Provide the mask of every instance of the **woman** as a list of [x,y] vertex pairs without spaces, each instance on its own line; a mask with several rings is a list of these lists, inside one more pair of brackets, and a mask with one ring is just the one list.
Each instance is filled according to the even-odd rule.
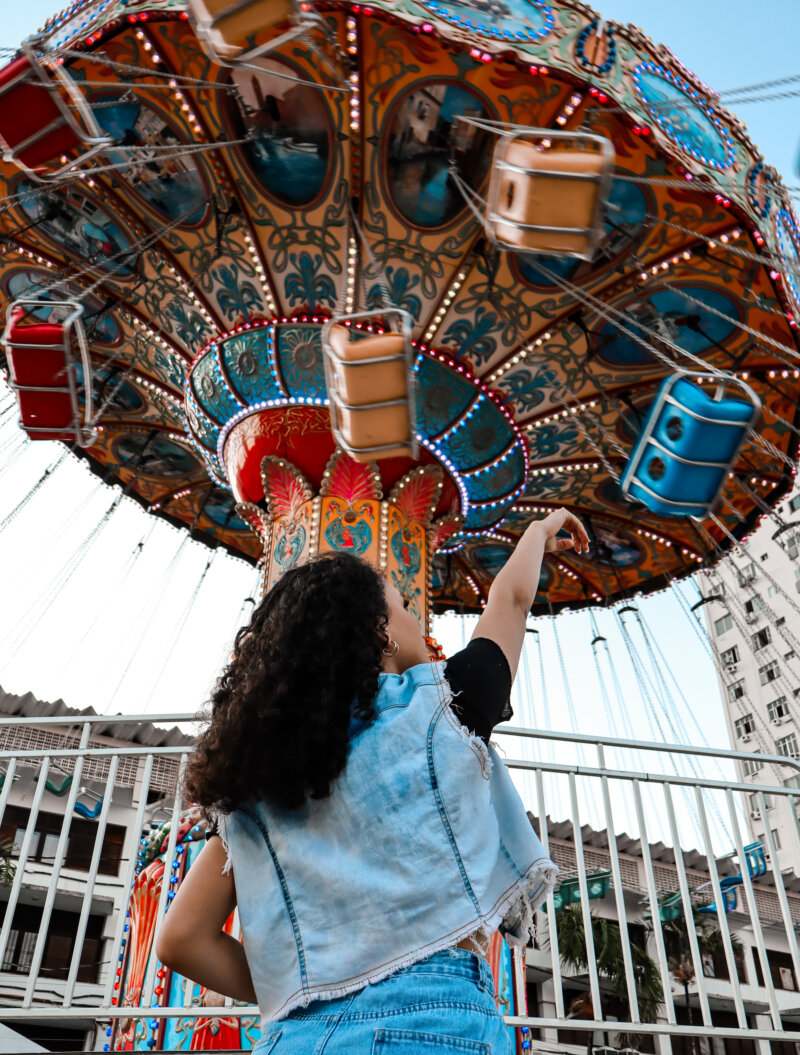
[[[509,776],[488,742],[495,723],[511,716],[509,697],[545,552],[588,551],[588,537],[577,517],[563,509],[530,526],[494,582],[470,644],[445,665],[431,664],[419,626],[399,593],[369,565],[349,555],[331,554],[291,570],[270,590],[237,640],[236,653],[213,694],[211,720],[187,766],[186,795],[219,816],[219,827],[188,872],[158,935],[157,954],[164,964],[218,992],[259,1005],[263,1019],[258,1055],[397,1053],[420,1055],[447,1050],[497,1055],[513,1051],[508,1033],[494,1003],[492,975],[483,954],[498,927],[510,944],[528,944],[533,914],[557,873],[541,847]],[[244,945],[220,930],[237,903]]]

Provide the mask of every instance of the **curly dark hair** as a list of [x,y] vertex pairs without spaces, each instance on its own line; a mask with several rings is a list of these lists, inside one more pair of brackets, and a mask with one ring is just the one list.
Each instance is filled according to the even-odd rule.
[[262,798],[288,809],[299,809],[309,798],[326,798],[346,764],[351,714],[369,721],[374,715],[373,699],[377,693],[382,651],[387,641],[388,610],[382,577],[370,564],[345,553],[326,554],[287,571],[259,603],[249,624],[238,631],[233,658],[211,692],[209,726],[201,733],[184,775],[184,794],[210,812],[229,813],[246,800]]

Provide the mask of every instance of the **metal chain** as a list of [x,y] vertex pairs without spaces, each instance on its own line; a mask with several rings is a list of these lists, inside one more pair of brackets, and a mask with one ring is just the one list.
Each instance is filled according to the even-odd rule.
[[[720,241],[722,233],[727,235],[727,231],[723,231],[718,235],[709,235],[651,213],[645,213],[643,218],[704,242],[713,248],[719,248],[752,262],[758,263],[775,270],[789,273],[800,278],[800,268],[794,268],[774,256],[764,256],[738,246],[729,241],[725,243]],[[769,309],[769,311],[786,316],[783,312],[776,309]],[[647,270],[647,264],[641,263],[642,271]],[[738,226],[731,220],[734,229]],[[624,178],[615,175],[614,179]]]
[[764,500],[759,493],[755,491],[738,475],[732,473],[732,479],[761,510],[767,516],[775,521],[780,527],[784,527],[785,523],[775,508],[770,507]]
[[[103,414],[114,398],[131,375],[149,348],[145,338],[137,331],[134,335],[134,345],[138,344],[139,348],[132,357],[128,366],[121,375],[113,380],[113,386],[93,415],[89,424],[90,428],[95,426],[101,419]],[[108,360],[102,365],[107,367],[109,362],[114,360]]]
[[[143,253],[163,237],[186,220],[193,210],[188,210],[169,224],[163,226],[156,231],[123,248],[116,253],[104,258],[104,262],[113,261],[126,256],[130,256],[134,250],[138,250],[137,256]],[[48,292],[66,280],[74,281],[86,274],[97,272],[97,265],[90,264],[76,272],[68,272],[56,276],[46,285],[40,283],[32,288],[42,293]],[[79,300],[88,296],[107,281],[110,273],[104,273],[90,286],[82,290]]]
[[51,478],[54,473],[64,462],[68,453],[65,449],[53,464],[47,468],[39,479],[30,489],[15,507],[8,513],[0,523],[0,532],[10,525],[17,516],[38,492],[45,483]]
[[[595,309],[597,314],[609,321],[616,329],[647,349],[652,354],[668,367],[670,371],[674,371],[675,363],[657,347],[651,344],[644,345],[640,335],[618,320],[630,321],[624,313],[616,309],[569,282],[539,263],[538,268],[563,290],[574,294],[584,303]],[[658,333],[643,323],[635,323],[641,330],[680,355],[701,367],[703,372],[724,379],[730,376],[726,372],[684,349],[669,337]],[[792,459],[777,448],[762,439],[752,428],[747,433],[749,439],[765,449],[791,468],[795,468],[795,463]],[[794,431],[794,426],[772,410],[773,417]]]
[[[558,377],[554,379],[575,399],[579,409],[578,414],[571,415],[584,437],[595,452],[609,475],[618,482],[621,476],[610,463],[602,450],[591,437],[578,416],[582,412],[590,413],[586,407],[580,405],[580,398],[574,393],[563,379]],[[484,215],[479,209],[477,203],[485,207],[485,203],[462,178],[455,168],[451,167],[450,172],[465,199],[467,205],[482,225],[484,221]],[[610,443],[623,457],[627,458],[629,454],[607,430],[600,419],[596,418],[595,423],[601,432]],[[572,409],[564,400],[556,396],[561,406],[568,410]],[[537,358],[543,359],[541,355]]]
[[753,327],[732,318],[721,311],[687,293],[679,286],[670,286],[662,281],[661,285],[664,290],[681,295],[685,299],[693,304],[701,307],[708,313],[731,323],[737,328],[757,338],[761,346],[766,345],[788,352],[795,358],[793,363],[779,356],[775,356],[779,362],[795,371],[800,365],[800,352],[776,340],[764,335]]

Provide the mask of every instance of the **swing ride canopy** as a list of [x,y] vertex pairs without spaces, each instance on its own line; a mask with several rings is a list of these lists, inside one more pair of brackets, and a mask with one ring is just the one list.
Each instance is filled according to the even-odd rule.
[[[448,523],[431,566],[433,609],[477,610],[520,534],[531,521],[564,504],[583,516],[594,542],[590,554],[551,557],[543,568],[538,610],[589,605],[658,589],[720,556],[789,490],[797,446],[799,377],[795,323],[800,287],[800,237],[788,194],[720,99],[673,56],[634,28],[607,23],[583,3],[518,0],[410,0],[315,4],[333,39],[296,38],[254,63],[223,66],[211,60],[180,0],[82,0],[47,22],[42,51],[62,62],[110,143],[67,178],[43,185],[10,161],[0,162],[0,291],[6,305],[24,296],[81,302],[93,373],[96,435],[81,453],[105,480],[121,483],[151,511],[255,562],[263,551],[238,503],[264,503],[264,483],[252,466],[268,456],[289,461],[316,492],[334,453],[323,368],[320,328],[336,312],[401,308],[414,320],[418,455],[376,464],[375,486],[386,495],[414,466],[439,465],[443,475],[433,515]],[[491,243],[463,192],[486,197],[495,134],[482,121],[597,134],[613,142],[615,164],[599,247],[590,261],[509,251]],[[704,373],[711,394],[720,370],[747,382],[762,401],[763,419],[739,454],[713,521],[657,515],[621,494],[619,481],[662,379],[679,368]],[[36,307],[39,320],[58,323],[64,307]],[[345,517],[341,529],[358,550],[358,525]]]

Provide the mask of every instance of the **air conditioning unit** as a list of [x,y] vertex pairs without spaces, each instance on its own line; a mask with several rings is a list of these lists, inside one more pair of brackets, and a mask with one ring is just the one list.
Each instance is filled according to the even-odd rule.
[[785,967],[778,967],[781,988],[785,990],[795,990],[795,985],[793,972],[791,968]]
[[747,623],[753,623],[757,620],[758,616],[756,612],[745,612],[745,619]]
[[785,715],[781,716],[777,716],[771,719],[771,723],[775,725],[781,725],[789,719],[790,715]]
[[738,669],[738,663],[727,663],[726,666],[726,670],[728,674],[733,674],[737,673]]
[[743,734],[740,738],[741,742],[746,743],[750,742],[751,738],[751,734]]
[[750,810],[750,816],[752,820],[756,820],[760,819],[761,815],[760,810]]

